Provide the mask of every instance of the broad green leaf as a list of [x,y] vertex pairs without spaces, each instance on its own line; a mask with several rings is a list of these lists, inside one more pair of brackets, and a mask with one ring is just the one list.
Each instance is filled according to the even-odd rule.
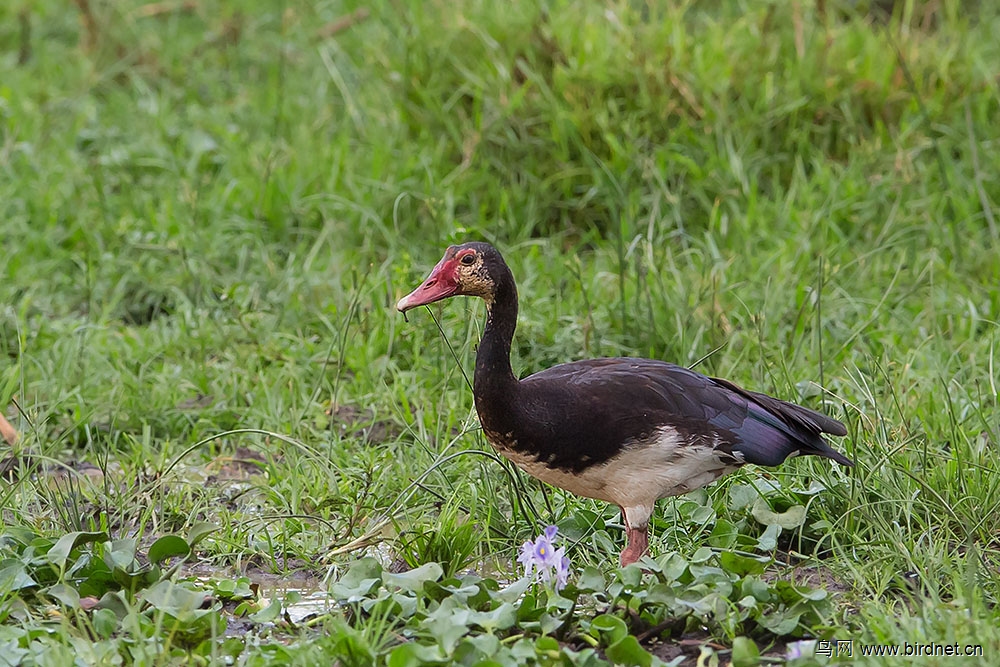
[[[500,640],[495,634],[479,634],[466,639],[462,643],[468,643],[481,653],[487,656],[495,656],[502,648]],[[482,666],[482,662],[476,664]]]
[[781,531],[781,527],[775,523],[768,526],[762,535],[758,539],[757,548],[763,551],[773,551],[777,545],[777,539],[780,535]]
[[757,558],[746,556],[729,551],[725,551],[720,553],[719,557],[722,568],[728,572],[741,576],[752,574],[754,575],[762,573],[771,559],[766,557]]
[[733,523],[724,519],[718,519],[711,533],[708,537],[708,542],[712,547],[726,549],[730,548],[736,543],[739,533],[737,526]]
[[797,586],[785,580],[780,580],[775,583],[774,587],[783,601],[790,604],[803,600],[816,601],[823,600],[828,597],[827,591],[822,589],[815,589],[804,586]]
[[539,616],[539,628],[542,634],[547,635],[554,634],[564,623],[564,621],[561,614],[556,615],[547,610]]
[[699,547],[690,558],[690,562],[696,564],[703,563],[711,559],[714,554],[714,550],[708,547]]
[[424,645],[414,642],[408,642],[398,646],[390,653],[387,661],[388,667],[419,667],[430,664],[443,663],[447,660],[438,645]]
[[105,639],[109,638],[118,630],[119,624],[118,618],[114,611],[108,608],[100,608],[94,610],[91,616],[91,621],[96,632],[99,636]]
[[350,603],[362,601],[382,579],[382,567],[374,558],[366,557],[353,563],[343,577],[331,586],[330,593],[337,600]]
[[754,641],[744,636],[739,636],[734,639],[732,653],[732,667],[753,667],[760,664],[760,656],[759,649]]
[[728,504],[730,509],[735,510],[739,510],[752,504],[759,496],[758,492],[753,486],[742,484],[734,484],[729,487],[728,496]]
[[469,618],[472,612],[466,607],[462,606],[452,598],[446,598],[435,611],[428,615],[423,625],[443,649],[446,653],[451,654],[460,639],[468,633]]
[[0,642],[0,665],[8,666],[14,666],[22,664],[22,660],[28,656],[31,651],[20,647],[18,642],[16,640]]
[[194,549],[196,545],[209,535],[219,530],[219,526],[208,522],[196,522],[189,530],[187,536],[187,541],[191,549]]
[[4,533],[0,536],[0,545],[5,547],[15,544],[21,547],[31,544],[33,540],[37,539],[38,535],[33,531],[24,527],[14,526],[5,527]]
[[148,557],[151,562],[155,564],[159,564],[170,558],[177,557],[186,557],[191,553],[191,548],[186,540],[176,535],[164,535],[155,541],[150,547],[148,553]]
[[784,529],[792,529],[801,526],[805,522],[806,510],[804,506],[800,505],[795,505],[789,508],[784,512],[778,513],[771,510],[766,501],[762,498],[758,498],[753,507],[751,513],[757,521],[764,525],[770,526],[777,525]]
[[282,610],[282,604],[280,600],[273,598],[266,607],[254,613],[249,615],[249,619],[257,623],[270,623],[275,621],[279,616]]
[[[392,585],[411,592],[419,592],[423,587],[425,582],[430,581],[436,581],[443,576],[443,569],[441,565],[435,562],[429,562],[417,568],[402,573],[396,574],[385,572],[382,575],[383,582],[387,585]],[[473,592],[478,592],[478,587],[474,587]]]
[[689,569],[696,582],[705,583],[710,583],[723,581],[728,583],[730,579],[728,574],[721,568],[713,566],[692,564]]
[[677,597],[673,586],[669,583],[660,582],[653,585],[648,589],[645,602],[649,604],[655,604],[671,606],[675,603]]
[[512,583],[506,587],[498,591],[492,593],[491,597],[502,602],[514,603],[522,597],[532,584],[532,579],[529,577],[524,577]]
[[676,552],[672,552],[662,556],[658,559],[661,565],[661,571],[663,575],[668,582],[678,581],[683,577],[689,566],[689,561]]
[[71,609],[76,609],[80,607],[80,596],[78,591],[74,588],[64,583],[58,583],[40,591],[40,593],[57,600],[65,607]]
[[553,637],[544,635],[537,638],[535,642],[535,648],[540,653],[555,652],[557,653],[560,649],[559,642]]
[[537,651],[534,640],[528,637],[523,637],[515,642],[510,648],[510,654],[517,664],[534,664],[537,660]]
[[124,593],[116,591],[117,592],[107,592],[101,597],[95,609],[105,609],[110,611],[115,614],[116,618],[120,620],[125,618],[128,614],[130,610],[128,606],[123,599]]
[[125,572],[130,572],[134,569],[136,553],[136,540],[133,538],[122,538],[124,539],[113,540],[104,552],[104,561],[111,570],[119,569]]
[[47,557],[49,562],[61,569],[65,566],[66,561],[73,550],[87,543],[102,542],[106,542],[109,538],[107,534],[103,532],[91,532],[77,531],[62,536],[48,552]]
[[250,577],[239,577],[236,579],[225,579],[215,583],[215,593],[218,597],[230,600],[245,600],[254,596],[253,589],[249,586],[254,582],[250,581]]
[[796,630],[798,626],[800,617],[800,613],[793,613],[787,610],[779,610],[767,615],[760,617],[759,624],[774,634],[780,636],[786,635]]
[[823,492],[827,490],[827,486],[818,480],[812,480],[806,489],[798,488],[792,489],[792,492],[803,495],[815,495]]
[[642,575],[642,566],[638,563],[633,563],[617,570],[616,574],[620,582],[630,589],[635,589],[641,585]]
[[154,581],[160,578],[149,570],[140,570],[133,573],[117,567],[113,571],[111,577],[114,582],[124,589],[133,592],[143,588]]
[[515,607],[508,603],[504,603],[495,609],[490,611],[472,611],[468,618],[468,623],[477,625],[487,632],[493,633],[498,630],[505,630],[510,628],[516,623],[517,615]]
[[15,559],[8,559],[0,562],[0,594],[6,594],[12,592],[16,592],[29,587],[37,586],[37,582],[29,575],[25,564],[19,560]]
[[591,630],[590,634],[599,639],[598,633],[609,635],[608,643],[613,643],[618,641],[628,634],[628,629],[624,621],[617,617],[606,614],[602,614],[595,617],[591,622],[590,626]]
[[203,591],[196,591],[168,580],[164,580],[156,583],[142,592],[141,596],[144,601],[155,609],[165,612],[183,622],[191,621],[209,611],[202,609],[208,595]]
[[587,592],[596,592],[603,593],[606,588],[606,581],[602,572],[594,566],[586,566],[579,577],[577,583],[577,588],[582,591]]
[[627,665],[634,665],[640,667],[650,667],[653,663],[653,656],[645,650],[634,636],[630,635],[626,635],[609,646],[606,651],[606,656],[616,664]]

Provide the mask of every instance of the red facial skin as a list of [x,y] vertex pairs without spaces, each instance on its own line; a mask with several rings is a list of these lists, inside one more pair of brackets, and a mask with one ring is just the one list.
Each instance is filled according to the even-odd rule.
[[447,249],[443,257],[422,284],[409,294],[398,301],[396,307],[400,313],[422,305],[426,305],[461,293],[461,284],[457,269],[459,263],[462,257],[469,254],[475,254],[474,250],[468,249],[458,253],[453,245]]

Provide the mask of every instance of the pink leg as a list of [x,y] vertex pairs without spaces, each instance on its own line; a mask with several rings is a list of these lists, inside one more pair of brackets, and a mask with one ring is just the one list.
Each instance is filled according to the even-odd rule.
[[643,526],[640,528],[630,526],[623,508],[622,514],[626,529],[626,546],[622,551],[620,557],[620,566],[625,566],[637,562],[646,552],[648,548],[648,526]]

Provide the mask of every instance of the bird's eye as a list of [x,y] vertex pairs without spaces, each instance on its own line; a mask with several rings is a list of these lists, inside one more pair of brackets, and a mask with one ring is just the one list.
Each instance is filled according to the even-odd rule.
[[472,254],[468,254],[463,256],[460,260],[462,264],[467,265],[472,265],[475,260],[475,256]]

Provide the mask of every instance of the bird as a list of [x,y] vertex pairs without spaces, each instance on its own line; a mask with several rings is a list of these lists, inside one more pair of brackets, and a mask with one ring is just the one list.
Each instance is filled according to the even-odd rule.
[[473,382],[474,402],[484,435],[493,448],[531,476],[570,493],[619,505],[627,538],[619,559],[621,567],[637,562],[648,551],[648,526],[657,499],[680,495],[705,486],[746,464],[775,466],[796,455],[817,455],[851,467],[853,462],[828,444],[823,435],[846,436],[844,424],[826,415],[665,361],[628,357],[587,359],[560,364],[519,379],[513,374],[510,353],[518,316],[518,296],[514,278],[500,252],[489,243],[474,241],[450,246],[422,284],[395,304],[400,313],[458,295],[478,297],[486,302],[486,322],[477,352]]

